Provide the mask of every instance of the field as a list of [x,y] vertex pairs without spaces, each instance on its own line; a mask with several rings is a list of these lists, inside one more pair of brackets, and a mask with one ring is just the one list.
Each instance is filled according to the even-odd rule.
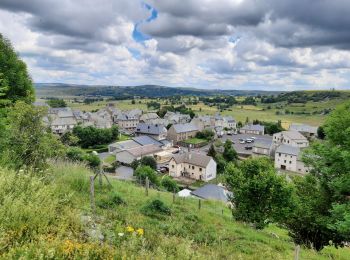
[[[233,221],[230,210],[220,203],[207,201],[202,201],[202,208],[198,210],[198,199],[176,199],[174,203],[172,193],[150,190],[149,196],[145,196],[145,189],[128,182],[113,180],[110,190],[105,181],[101,188],[96,181],[95,188],[96,214],[93,215],[90,207],[89,178],[93,173],[80,165],[65,163],[55,163],[44,176],[29,176],[0,169],[0,192],[4,199],[0,212],[0,220],[2,224],[2,238],[0,242],[0,258],[5,259],[21,258],[26,259],[175,259],[293,259],[295,246],[285,230],[273,225],[263,230],[258,231],[245,224]],[[350,249],[338,249],[328,247],[319,252],[301,247],[300,259],[350,259]],[[158,198],[170,208],[170,215],[145,215],[145,205]]]
[[[288,128],[291,122],[309,124],[317,127],[323,123],[328,112],[333,109],[338,105],[346,101],[347,99],[343,97],[339,98],[335,98],[317,102],[311,101],[304,103],[296,103],[278,102],[269,104],[258,102],[256,106],[252,105],[233,105],[221,111],[215,106],[210,106],[200,102],[194,105],[190,100],[195,100],[197,97],[182,97],[175,106],[182,104],[182,103],[193,110],[196,114],[203,115],[207,114],[212,115],[219,112],[223,115],[229,115],[234,117],[238,121],[245,122],[247,117],[251,121],[255,119],[263,121],[276,121],[281,120],[283,128]],[[147,102],[154,101],[159,103],[163,106],[170,104],[170,100],[163,98],[156,98],[152,99],[148,98],[135,100],[135,104],[132,104],[132,100],[117,100],[107,101],[107,99],[86,104],[73,98],[66,97],[65,100],[68,106],[74,109],[78,109],[82,111],[95,111],[105,107],[107,103],[112,103],[121,110],[128,110],[138,108],[146,112],[156,110],[147,108]],[[236,101],[242,101],[246,97],[237,97]],[[37,101],[43,101],[45,100],[39,99]]]

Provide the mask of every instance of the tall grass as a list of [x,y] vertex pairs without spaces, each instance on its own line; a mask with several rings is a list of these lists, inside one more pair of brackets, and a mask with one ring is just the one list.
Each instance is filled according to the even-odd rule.
[[[198,200],[176,198],[175,204],[170,193],[151,190],[146,197],[144,189],[127,182],[113,181],[111,190],[105,182],[102,187],[95,183],[96,206],[96,215],[94,219],[90,208],[89,177],[92,173],[82,165],[56,161],[48,172],[35,176],[31,176],[0,169],[0,258],[9,259],[167,259],[293,259],[294,246],[286,231],[275,226],[271,226],[265,230],[257,231],[244,224],[233,221],[229,210],[217,203],[206,201],[202,203],[202,208],[198,211]],[[349,259],[350,253],[348,249],[337,249],[330,247],[319,253],[308,249],[301,249],[301,259]],[[171,215],[164,215],[161,219],[143,214],[144,207],[154,200],[161,200],[171,211]],[[103,235],[103,239],[97,237],[98,232]]]

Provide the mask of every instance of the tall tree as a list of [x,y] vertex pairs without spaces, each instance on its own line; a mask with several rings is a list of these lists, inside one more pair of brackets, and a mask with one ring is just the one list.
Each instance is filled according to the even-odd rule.
[[224,150],[223,155],[224,159],[230,162],[234,161],[238,159],[238,156],[236,151],[232,145],[232,140],[231,142],[228,138],[225,142],[224,146]]
[[63,155],[64,151],[64,146],[51,132],[44,124],[43,119],[47,112],[45,108],[34,107],[33,105],[19,101],[11,109],[8,115],[9,124],[6,133],[6,137],[2,154],[3,161],[7,166],[16,170],[22,169],[27,170],[31,170],[42,169],[46,167],[48,159]]
[[19,100],[24,101],[28,103],[33,102],[35,98],[34,94],[34,90],[33,86],[32,81],[27,71],[26,64],[19,58],[17,54],[14,50],[9,40],[5,39],[0,33],[0,102],[0,107],[4,107],[10,103],[13,103]]
[[298,204],[297,210],[287,223],[291,233],[296,242],[312,246],[317,249],[321,249],[331,241],[333,244],[340,245],[345,241],[350,241],[350,137],[350,101],[334,110],[326,120],[324,125],[325,139],[324,141],[315,142],[308,151],[304,154],[304,160],[307,165],[311,167],[311,175],[297,182]]
[[236,219],[254,224],[256,228],[262,228],[271,222],[283,222],[291,212],[293,203],[292,200],[293,189],[292,188],[283,177],[277,175],[272,163],[268,158],[256,158],[244,161],[237,166],[231,163],[225,169],[226,180],[229,187],[233,194],[231,200],[234,205],[233,214]]

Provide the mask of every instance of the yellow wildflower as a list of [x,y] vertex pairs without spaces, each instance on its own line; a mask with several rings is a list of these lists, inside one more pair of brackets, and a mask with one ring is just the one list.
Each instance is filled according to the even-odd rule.
[[129,226],[126,228],[127,232],[130,232],[131,233],[135,231],[135,229],[133,227]]
[[144,229],[140,228],[136,230],[137,234],[141,236],[144,235]]

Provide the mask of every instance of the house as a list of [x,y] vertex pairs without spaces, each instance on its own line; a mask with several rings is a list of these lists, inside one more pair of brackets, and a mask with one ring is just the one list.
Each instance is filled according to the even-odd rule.
[[222,127],[224,128],[231,129],[236,129],[236,121],[233,117],[229,116],[225,116],[227,117],[223,117],[223,123]]
[[174,155],[171,159],[169,163],[169,175],[173,177],[185,177],[193,179],[198,180],[208,181],[216,178],[217,165],[213,158],[204,154],[193,152],[188,152],[182,154]]
[[259,139],[255,141],[252,150],[252,155],[253,157],[264,156],[271,156],[272,152],[272,148],[273,144],[272,140],[266,139]]
[[162,147],[163,145],[163,143],[151,137],[147,136],[143,135],[145,136],[139,136],[132,138],[132,140],[138,143],[143,146],[152,144],[153,145],[157,145],[155,146]]
[[251,134],[260,135],[264,135],[264,133],[265,127],[263,125],[257,124],[256,125],[252,124],[248,124],[246,125],[240,129],[240,133],[243,134]]
[[182,114],[178,112],[175,112],[167,111],[163,118],[167,120],[170,124],[183,124],[187,123],[191,121],[191,117],[187,114]]
[[142,115],[141,114],[139,121],[145,123],[150,123],[151,121],[159,119],[159,116],[155,113],[146,113]]
[[148,144],[150,145],[146,145],[132,148],[129,149],[116,152],[116,161],[117,161],[124,164],[130,164],[135,160],[140,160],[142,157],[147,156],[152,156],[158,152],[162,150],[159,146],[152,144]]
[[108,145],[108,151],[111,153],[115,153],[123,150],[127,150],[132,148],[139,147],[142,145],[138,143],[133,140],[125,140],[127,141],[122,141],[118,142]]
[[144,123],[139,123],[136,128],[135,133],[137,136],[142,135],[150,136],[151,137],[157,140],[162,140],[166,139],[167,135],[167,130],[163,125]]
[[281,131],[283,132],[275,133],[273,136],[273,141],[276,145],[280,144],[284,144],[287,145],[301,148],[310,146],[309,145],[309,142],[305,136],[304,136],[300,133],[296,131]]
[[317,133],[318,127],[316,127],[304,124],[297,124],[293,123],[289,126],[289,130],[292,131],[296,131],[300,133],[307,138],[317,137]]
[[202,187],[201,187],[196,190],[191,192],[191,195],[207,200],[214,200],[221,201],[225,203],[229,203],[230,196],[232,196],[232,192],[229,192],[225,187],[213,184],[207,184]]
[[53,133],[60,134],[64,134],[65,132],[73,130],[73,129],[77,124],[78,123],[75,116],[74,115],[72,110],[68,107],[64,107],[62,108],[50,108],[48,111],[48,117],[46,121],[47,121],[50,126]]
[[302,151],[300,147],[283,144],[281,144],[281,145],[277,147],[275,154],[275,168],[299,173],[303,174],[309,172],[309,168],[305,166],[303,162],[301,160],[301,151]]
[[134,113],[130,113],[123,112],[116,114],[114,117],[114,121],[119,127],[119,128],[131,131],[135,130],[139,122],[139,117],[134,115]]
[[178,124],[172,125],[169,129],[167,133],[167,138],[175,143],[177,143],[181,141],[187,140],[187,139],[195,137],[195,136],[199,131],[198,127],[191,123],[187,123],[183,124]]

